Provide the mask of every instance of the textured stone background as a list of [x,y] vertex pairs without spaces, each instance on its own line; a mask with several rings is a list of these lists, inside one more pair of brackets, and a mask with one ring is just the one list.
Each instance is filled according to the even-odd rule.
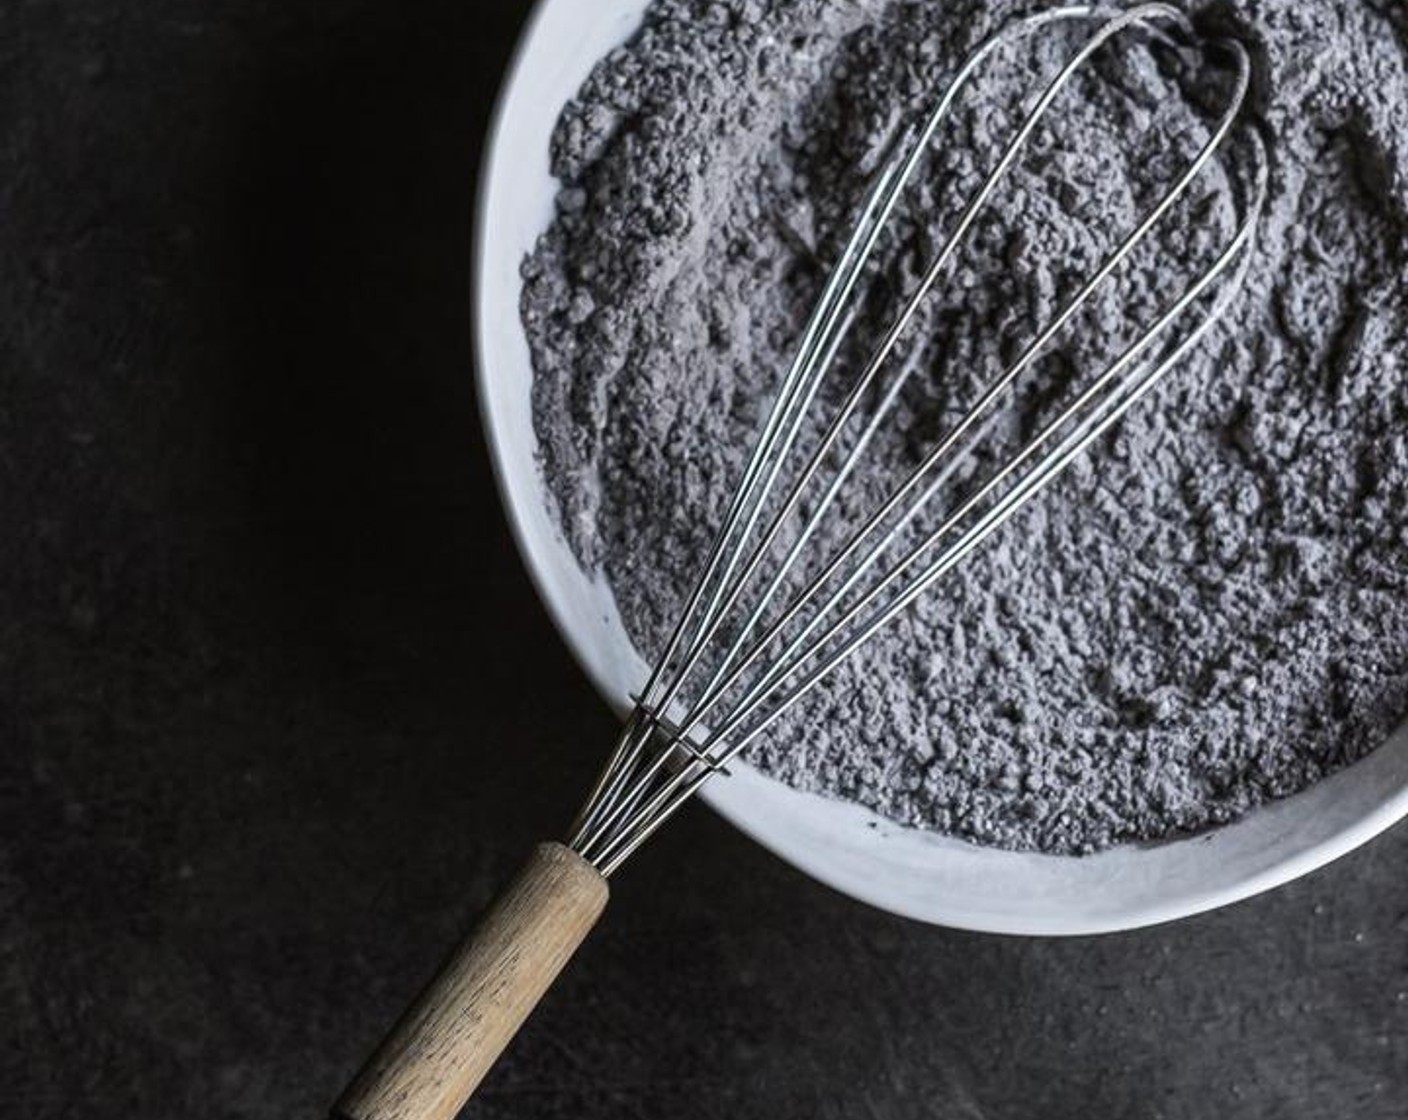
[[[533,841],[569,816],[612,732],[612,722],[557,642],[512,551],[493,493],[472,399],[467,289],[473,178],[488,107],[525,4],[440,0],[36,2],[0,5],[0,1111],[4,1117],[315,1118],[435,960]],[[621,878],[609,918],[476,1101],[473,1117],[874,1118],[881,1120],[1403,1116],[1408,1109],[1408,830],[1401,828],[1311,879],[1224,912],[1137,934],[1071,942],[1001,939],[930,929],[866,909],[811,883],[696,808],[660,837]]]

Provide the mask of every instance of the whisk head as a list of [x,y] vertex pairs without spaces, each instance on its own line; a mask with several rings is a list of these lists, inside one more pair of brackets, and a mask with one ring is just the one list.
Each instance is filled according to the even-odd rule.
[[[913,365],[892,360],[926,298],[952,268],[962,244],[1066,87],[1108,41],[1132,32],[1191,43],[1198,41],[1184,14],[1164,3],[1146,3],[1122,11],[1096,6],[1056,7],[1014,22],[983,42],[955,72],[928,117],[902,137],[876,176],[797,346],[692,592],[571,834],[569,845],[608,876],[701,786],[962,561],[1155,387],[1225,314],[1245,277],[1266,189],[1266,160],[1255,130],[1240,123],[1252,73],[1247,51],[1232,38],[1200,43],[1230,64],[1230,89],[1204,140],[1164,192],[1003,368],[995,370],[960,416],[927,442],[918,462],[826,549],[818,549],[818,529],[847,504],[847,486],[861,480],[877,434],[892,422]],[[994,55],[1062,24],[1089,25],[1090,32],[1011,126],[1010,136],[863,362],[840,362],[866,290],[863,282],[922,160],[959,99]],[[1224,166],[1237,202],[1236,226],[1210,259],[1096,371],[1073,378],[1057,412],[1014,450],[1001,449],[987,474],[957,483],[958,467],[983,448],[1003,400],[1157,226],[1175,218],[1193,183],[1235,147],[1242,174]],[[822,388],[842,378],[834,407]]]

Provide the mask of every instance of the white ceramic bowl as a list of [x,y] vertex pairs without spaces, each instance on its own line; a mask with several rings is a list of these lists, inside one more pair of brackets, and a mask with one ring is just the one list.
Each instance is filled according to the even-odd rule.
[[[1125,929],[1177,918],[1242,899],[1313,870],[1366,841],[1408,813],[1408,733],[1400,732],[1374,755],[1297,795],[1262,808],[1215,832],[1157,844],[1127,846],[1082,858],[1004,852],[895,826],[853,806],[797,792],[737,763],[732,777],[714,779],[701,793],[713,808],[765,846],[812,876],[850,895],[893,912],[948,926],[1003,933],[1080,934]],[[550,220],[556,186],[549,173],[549,136],[560,111],[598,60],[636,28],[647,0],[542,0],[522,39],[503,90],[483,169],[477,219],[476,301],[479,393],[497,476],[521,551],[557,626],[598,689],[617,709],[626,710],[628,690],[643,681],[644,668],[621,627],[609,588],[583,573],[550,515],[531,422],[529,353],[519,317],[520,262]]]

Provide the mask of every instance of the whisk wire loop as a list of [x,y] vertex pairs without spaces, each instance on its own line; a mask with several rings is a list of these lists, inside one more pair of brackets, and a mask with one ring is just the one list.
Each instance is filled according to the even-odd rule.
[[[1162,24],[1192,41],[1192,29],[1181,12],[1165,3],[1146,3],[1121,11],[1086,5],[1048,9],[997,31],[966,58],[921,126],[900,137],[865,197],[859,218],[825,284],[685,605],[571,833],[569,845],[608,876],[707,781],[963,560],[1156,386],[1222,319],[1246,277],[1267,185],[1266,155],[1254,130],[1245,129],[1252,169],[1233,186],[1242,203],[1235,231],[1216,257],[1052,419],[926,531],[917,520],[948,488],[954,471],[997,421],[996,405],[1229,144],[1249,90],[1251,67],[1246,51],[1232,39],[1210,44],[1230,56],[1235,74],[1225,108],[1184,170],[1089,276],[837,550],[784,597],[806,565],[807,548],[833,510],[918,364],[913,355],[882,381],[902,338],[1058,95],[1103,45],[1132,27],[1166,38]],[[902,196],[960,94],[993,54],[1060,22],[1099,22],[1036,97],[864,363],[812,448],[801,454],[803,430],[857,315],[856,296]],[[1200,302],[1208,304],[1181,337],[1165,341]],[[1215,282],[1230,272],[1230,279],[1206,302]]]
[[[900,519],[878,541],[817,611],[808,625],[778,659],[783,662],[837,603],[847,595],[942,489],[945,476],[940,473],[911,500],[911,491],[951,454],[961,438],[1034,361],[1052,339],[1176,201],[1212,157],[1231,128],[1245,92],[1246,69],[1242,70],[1232,109],[1225,113],[1218,127],[1172,189],[1035,338],[893,492],[873,515],[854,533],[818,577],[805,588],[737,668],[741,671],[760,655],[777,633],[795,618],[893,514],[909,501]],[[990,493],[1039,448],[1041,436],[1003,466],[944,526],[947,530]],[[1046,435],[1082,410],[1119,373],[1129,365],[1123,358],[1112,365],[1047,429]],[[1163,318],[1138,340],[1138,348],[1148,347],[1223,268],[1216,266],[1178,302],[1172,316]],[[739,677],[736,671],[706,693],[695,706],[695,716],[684,725],[687,734]],[[896,567],[871,597],[888,586],[901,572]],[[740,643],[736,641],[725,658],[726,663]],[[815,517],[808,523],[815,529]]]
[[[801,413],[797,413],[763,486],[751,499],[749,517],[715,587],[687,653],[660,705],[667,707],[715,633],[719,622],[751,579],[857,409],[1001,180],[1006,176],[1048,109],[1073,77],[1107,41],[1132,24],[1158,16],[1185,22],[1180,12],[1164,4],[1150,2],[1114,16],[1101,26],[1050,82],[1009,141],[998,162],[968,203],[923,277],[881,339],[760,540],[749,549],[743,571],[735,575],[734,568],[745,553],[742,543],[748,540],[800,426]],[[1002,30],[978,47],[960,69],[918,138],[912,143],[881,209],[880,222],[887,220],[939,126],[959,94],[986,59],[998,49],[1062,18],[1086,18],[1094,9],[1068,8],[1042,13]],[[1071,303],[1063,317],[1028,347],[1027,363],[1183,192],[1191,174],[1165,197],[1161,205]],[[982,412],[1020,368],[992,389],[973,412]],[[824,366],[803,375],[813,396],[825,370]],[[873,251],[878,227],[867,241],[867,251]],[[865,261],[854,264],[857,276]],[[954,432],[955,441],[967,427]]]

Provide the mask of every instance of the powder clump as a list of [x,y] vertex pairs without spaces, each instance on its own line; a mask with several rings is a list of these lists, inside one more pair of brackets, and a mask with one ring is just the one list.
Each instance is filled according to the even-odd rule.
[[[1289,794],[1372,750],[1408,710],[1408,71],[1408,21],[1389,6],[1328,0],[1230,0],[1201,7],[1199,25],[1233,31],[1251,46],[1259,68],[1253,106],[1272,147],[1271,195],[1247,284],[1227,321],[1099,446],[750,751],[753,763],[796,786],[859,802],[898,822],[1010,848],[1076,853],[1228,822],[1264,800]],[[564,533],[580,560],[609,580],[632,638],[646,654],[659,649],[704,555],[780,374],[869,181],[901,127],[928,108],[943,79],[975,43],[1030,6],[1011,2],[654,0],[637,35],[599,64],[556,128],[552,164],[563,185],[554,222],[524,266],[523,316],[534,358],[534,420]],[[1132,39],[1100,60],[1018,168],[899,358],[919,370],[877,455],[874,499],[1036,329],[1178,172],[1206,133],[1176,90],[1181,74],[1155,47]],[[1166,267],[1224,242],[1235,212],[1215,170],[1180,215],[1067,333],[992,434],[1010,449],[1059,392],[1062,376],[1119,341],[1122,324],[1146,320],[1191,274]],[[1001,145],[1016,105],[1041,80],[1013,65],[993,67],[931,165],[876,285],[893,307],[964,190]],[[1055,34],[1030,56],[1047,73],[1072,40]]]

